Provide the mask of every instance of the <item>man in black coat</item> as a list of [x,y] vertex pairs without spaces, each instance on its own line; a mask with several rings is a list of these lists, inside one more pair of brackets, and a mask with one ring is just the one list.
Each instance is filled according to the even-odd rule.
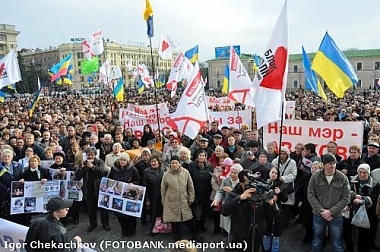
[[[83,189],[86,200],[90,223],[90,227],[86,230],[91,233],[97,226],[97,216],[96,212],[98,207],[98,198],[100,181],[103,176],[106,176],[105,165],[103,160],[96,158],[96,153],[97,151],[95,147],[89,147],[86,151],[87,159],[83,160],[80,168],[76,172],[75,181],[80,181],[83,177]],[[107,210],[103,209],[100,209],[101,217],[101,222],[103,227],[106,231],[110,231],[109,222],[109,218]]]
[[[46,206],[46,210],[48,211],[47,217],[35,219],[28,230],[25,241],[26,245],[26,251],[29,252],[37,252],[35,251],[46,252],[50,251],[61,252],[76,251],[78,244],[83,240],[78,236],[75,237],[70,241],[67,235],[67,230],[60,221],[60,219],[66,216],[70,207],[72,206],[73,202],[72,200],[65,200],[58,196],[53,196],[55,197],[50,198]],[[44,248],[43,245],[52,246]],[[70,248],[65,248],[66,245]]]
[[370,166],[371,171],[372,171],[377,168],[380,168],[380,155],[378,154],[379,150],[380,147],[378,143],[374,142],[371,142],[367,144],[368,153],[362,155],[362,160]]
[[[257,225],[257,221],[266,219],[260,217],[260,213],[262,216],[262,207],[260,208],[259,204],[255,204],[251,199],[252,195],[256,192],[255,188],[246,189],[246,185],[250,181],[247,174],[252,172],[249,170],[242,170],[238,175],[240,183],[229,193],[227,199],[222,205],[221,214],[225,216],[230,216],[231,220],[231,226],[228,241],[235,244],[235,248],[229,250],[232,251],[259,251],[262,241],[262,230],[259,229],[264,225]],[[252,246],[252,232],[255,228],[254,239],[254,246]],[[247,244],[247,249],[245,250],[245,244]],[[238,246],[239,243],[242,247]]]

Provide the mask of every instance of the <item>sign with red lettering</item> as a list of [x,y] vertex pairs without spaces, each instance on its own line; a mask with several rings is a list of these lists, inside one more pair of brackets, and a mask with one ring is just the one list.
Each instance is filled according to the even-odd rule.
[[211,107],[213,109],[217,108],[217,107],[224,111],[229,110],[234,110],[235,108],[235,101],[227,97],[228,96],[222,97],[218,97],[206,96],[206,100],[209,108]]
[[349,156],[349,147],[352,145],[362,146],[363,138],[364,122],[327,122],[296,120],[284,120],[283,127],[280,129],[280,122],[271,123],[263,127],[263,142],[265,147],[268,142],[275,142],[277,152],[278,148],[280,136],[280,132],[282,132],[282,145],[293,151],[296,144],[301,143],[305,144],[309,143],[313,143],[317,145],[316,152],[318,156],[320,156],[327,152],[327,147],[328,142],[333,141],[338,144],[337,154],[341,156],[345,159]]

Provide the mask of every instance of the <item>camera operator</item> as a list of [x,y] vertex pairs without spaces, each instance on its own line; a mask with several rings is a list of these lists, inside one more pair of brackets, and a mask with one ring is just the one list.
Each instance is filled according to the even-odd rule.
[[[231,243],[240,243],[243,245],[243,249],[230,249],[230,251],[243,251],[244,247],[244,241],[247,243],[247,251],[259,251],[262,237],[262,228],[265,224],[260,216],[262,215],[262,208],[263,204],[259,201],[253,200],[252,196],[257,194],[258,189],[251,187],[251,183],[250,177],[252,175],[250,170],[243,170],[238,173],[239,182],[229,194],[226,200],[222,206],[221,213],[222,215],[231,217],[231,225],[229,241]],[[254,245],[252,245],[252,237],[254,237]],[[258,225],[258,221],[263,222]]]

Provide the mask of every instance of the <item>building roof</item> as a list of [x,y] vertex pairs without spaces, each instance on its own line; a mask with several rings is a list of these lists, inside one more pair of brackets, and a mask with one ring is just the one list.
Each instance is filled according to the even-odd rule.
[[[351,50],[343,51],[347,58],[366,57],[380,57],[380,49],[369,49],[363,50],[353,49],[355,50]],[[289,61],[301,61],[302,59],[302,54],[290,54],[289,57]],[[240,56],[241,59],[253,59],[253,56],[249,54],[242,53]],[[309,53],[307,54],[310,60],[314,59],[315,53]],[[221,60],[220,58],[214,58],[207,61],[216,61]],[[223,58],[224,60],[228,60],[228,58]]]
[[[366,57],[380,57],[380,49],[367,49],[365,50],[351,50],[343,51],[347,58]],[[302,59],[302,54],[290,54],[289,57],[289,61],[301,61]],[[315,53],[309,53],[307,54],[309,58],[309,59],[313,59],[315,55]]]

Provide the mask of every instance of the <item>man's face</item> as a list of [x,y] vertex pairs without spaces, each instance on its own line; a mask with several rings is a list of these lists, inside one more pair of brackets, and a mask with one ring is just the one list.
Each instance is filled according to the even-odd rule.
[[50,139],[50,132],[49,131],[45,131],[43,134],[43,138],[45,141],[49,141]]
[[115,135],[115,141],[119,143],[121,143],[123,140],[123,136],[119,134]]
[[208,142],[206,141],[200,141],[199,144],[200,142],[200,146],[202,149],[206,149],[208,146]]
[[112,139],[108,137],[105,137],[104,139],[104,143],[107,144],[111,144],[111,141]]
[[337,146],[335,144],[331,143],[330,142],[327,146],[327,152],[332,154],[335,155],[337,150]]
[[213,141],[216,146],[220,145],[222,141],[222,138],[213,138]]
[[32,134],[28,134],[25,139],[26,144],[28,145],[32,145],[34,142],[34,136]]
[[373,146],[369,146],[367,147],[368,149],[368,154],[372,156],[377,154],[378,152],[378,148]]
[[218,130],[218,124],[216,123],[212,123],[211,126],[211,131],[213,132],[217,132]]

